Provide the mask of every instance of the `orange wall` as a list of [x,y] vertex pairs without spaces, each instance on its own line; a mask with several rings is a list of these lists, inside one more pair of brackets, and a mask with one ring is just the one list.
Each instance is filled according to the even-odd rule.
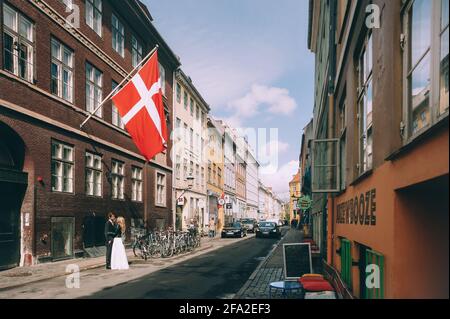
[[[431,139],[427,140],[396,160],[387,162],[374,170],[373,174],[364,179],[354,186],[350,186],[342,195],[336,197],[334,204],[334,235],[333,264],[339,271],[340,267],[340,256],[335,253],[339,246],[339,237],[344,237],[352,241],[352,248],[357,241],[384,255],[385,259],[385,298],[424,297],[431,295],[430,282],[435,282],[430,275],[443,264],[447,268],[446,272],[438,274],[447,278],[447,298],[448,291],[448,193],[432,191],[435,198],[424,196],[419,199],[410,192],[398,194],[398,189],[444,175],[448,177],[449,167],[448,128]],[[336,224],[336,206],[362,193],[369,191],[376,187],[376,226]],[[357,267],[354,267],[353,287],[355,296],[359,291],[357,273]],[[436,248],[439,254],[429,252],[430,245]],[[420,275],[429,279],[419,281],[415,279]],[[435,286],[433,294],[442,296]],[[447,250],[443,251],[441,243],[446,242]],[[355,251],[353,259],[358,261],[358,256]],[[434,234],[432,229],[439,229]],[[431,188],[425,187],[423,192]],[[422,267],[424,272],[418,272]],[[424,205],[419,204],[425,201]]]

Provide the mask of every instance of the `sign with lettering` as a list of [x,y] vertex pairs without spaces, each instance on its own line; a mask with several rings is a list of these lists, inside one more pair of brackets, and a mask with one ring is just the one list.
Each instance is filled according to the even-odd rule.
[[298,201],[297,208],[302,210],[306,210],[310,208],[311,208],[312,200],[308,197],[310,196],[305,195],[305,196],[300,197]]
[[366,192],[358,195],[351,199],[337,205],[337,218],[336,220],[337,224],[342,224],[357,225],[359,222],[359,225],[376,226],[376,189],[371,190]]
[[310,243],[295,243],[293,244],[283,244],[283,250],[284,270],[285,280],[295,280],[306,274],[312,273],[312,267],[311,248]]

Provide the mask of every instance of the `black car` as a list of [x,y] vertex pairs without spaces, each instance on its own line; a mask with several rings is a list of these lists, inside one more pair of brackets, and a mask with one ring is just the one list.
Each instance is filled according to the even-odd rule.
[[240,222],[235,222],[230,224],[229,224],[224,227],[221,234],[221,238],[232,237],[241,238],[247,235],[247,230],[245,226]]
[[267,237],[277,238],[281,238],[281,232],[280,228],[276,223],[272,222],[260,222],[256,230],[256,238]]
[[256,219],[250,218],[244,218],[239,221],[247,228],[247,232],[249,232],[254,233],[257,227],[257,223]]

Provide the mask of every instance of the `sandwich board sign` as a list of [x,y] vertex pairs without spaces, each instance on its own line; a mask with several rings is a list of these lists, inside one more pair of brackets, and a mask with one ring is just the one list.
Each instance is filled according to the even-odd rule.
[[284,270],[284,274],[285,280],[296,280],[306,274],[312,273],[312,265],[311,248],[310,243],[295,243],[291,244],[283,244],[283,252]]

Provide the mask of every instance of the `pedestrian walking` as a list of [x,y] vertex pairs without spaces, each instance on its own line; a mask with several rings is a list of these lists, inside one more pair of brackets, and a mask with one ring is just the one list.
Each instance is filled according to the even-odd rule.
[[215,236],[215,228],[216,230],[215,220],[213,216],[210,220],[209,225],[209,236],[210,238],[214,238]]

